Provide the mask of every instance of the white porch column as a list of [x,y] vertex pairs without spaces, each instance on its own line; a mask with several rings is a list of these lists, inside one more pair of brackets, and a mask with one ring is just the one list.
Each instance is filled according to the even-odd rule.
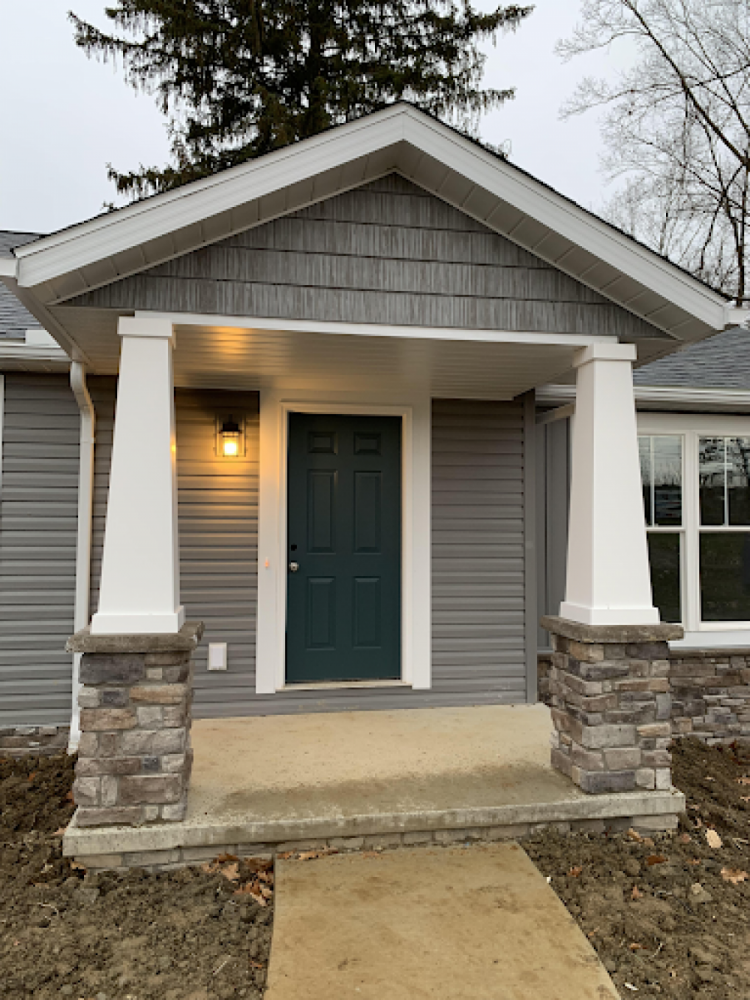
[[107,510],[99,607],[92,620],[91,634],[122,634],[178,633],[184,622],[184,609],[180,606],[173,364],[174,335],[171,323],[163,320],[120,317],[118,331],[122,339],[112,459]]
[[659,612],[653,607],[641,486],[632,368],[637,353],[633,345],[597,344],[579,351],[574,364],[577,370],[577,391],[573,443],[566,590],[560,617],[587,625],[645,625],[659,622]]

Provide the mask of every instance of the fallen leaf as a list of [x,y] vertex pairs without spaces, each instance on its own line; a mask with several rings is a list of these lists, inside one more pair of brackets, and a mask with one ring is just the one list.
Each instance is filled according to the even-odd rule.
[[634,952],[638,950],[645,950],[643,945],[642,945],[638,943],[632,943],[629,945],[629,949]]
[[225,878],[233,882],[238,881],[239,877],[239,865],[236,863],[232,863],[221,869],[221,871]]
[[629,983],[625,982],[624,987],[634,992],[635,992],[639,991],[638,987],[635,986]]
[[239,861],[238,857],[234,855],[226,853],[222,853],[217,856],[215,860],[220,864],[223,864],[227,862],[234,862]]
[[294,857],[295,851],[288,851],[277,854],[278,859],[286,860],[290,858]]
[[711,828],[706,828],[706,840],[709,846],[714,849],[720,849],[723,845],[722,839],[716,831]]
[[28,779],[27,777],[28,782],[32,782],[36,776],[38,772],[34,771],[29,774]]
[[664,863],[668,861],[667,857],[660,855],[652,855],[646,858],[646,862],[647,866],[652,866]]
[[301,861],[310,860],[323,857],[337,853],[336,849],[328,848],[324,848],[324,849],[308,851],[299,853],[298,858]]
[[680,842],[684,844],[691,843],[692,839],[690,835],[686,833],[680,834]]
[[736,779],[737,783],[741,784],[742,785],[750,785],[750,777],[746,776],[743,776]]
[[86,866],[73,860],[70,864],[71,870],[82,871],[86,872]]
[[51,835],[55,837],[64,835],[66,831],[66,827],[61,827]]
[[721,875],[724,880],[736,885],[744,881],[748,878],[748,874],[745,870],[723,868],[721,870]]
[[630,828],[627,833],[627,836],[629,840],[637,842],[642,842],[643,838],[637,831],[632,828]]
[[65,798],[68,801],[73,802],[74,800],[72,789],[66,793]]
[[233,894],[233,896],[249,896],[262,907],[267,905],[265,898],[251,885],[246,885],[236,890]]
[[714,777],[710,776],[704,776],[703,780],[706,781],[711,782],[715,782],[716,780]]
[[570,868],[567,874],[572,877],[579,877],[583,870],[583,866],[574,866]]
[[253,968],[258,969],[262,969],[266,967],[261,963],[251,959],[249,961],[249,965]]
[[750,796],[740,796],[740,800],[744,802],[750,802]]
[[634,900],[642,898],[643,894],[638,888],[637,886],[633,886],[631,894],[631,898]]
[[689,865],[700,865],[701,863],[700,859],[690,859],[685,862]]

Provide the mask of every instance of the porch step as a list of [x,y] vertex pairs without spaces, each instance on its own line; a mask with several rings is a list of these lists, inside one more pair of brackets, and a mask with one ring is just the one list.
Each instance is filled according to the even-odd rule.
[[329,847],[339,850],[371,850],[391,847],[518,839],[549,825],[563,832],[602,832],[634,828],[644,831],[674,830],[679,813],[684,810],[684,796],[678,790],[652,791],[561,798],[551,802],[535,802],[489,807],[403,812],[379,812],[368,814],[260,820],[250,814],[246,817],[207,816],[190,818],[182,822],[154,824],[138,827],[79,828],[75,815],[63,839],[63,852],[94,869],[132,867],[161,869],[205,861],[220,853],[255,856]]

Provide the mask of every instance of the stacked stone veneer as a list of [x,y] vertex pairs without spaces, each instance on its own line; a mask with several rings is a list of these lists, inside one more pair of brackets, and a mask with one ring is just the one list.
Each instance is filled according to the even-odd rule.
[[180,821],[185,817],[192,758],[190,739],[192,693],[192,653],[204,629],[201,623],[187,623],[177,635],[131,636],[91,636],[87,629],[72,638],[67,649],[83,653],[80,670],[81,690],[79,695],[81,732],[73,793],[78,809],[76,815],[77,826],[136,825],[156,821]]
[[588,794],[671,788],[671,757],[670,753],[672,704],[669,676],[670,670],[668,639],[681,638],[682,630],[676,626],[588,626],[549,616],[541,621],[552,637],[553,651],[549,673],[549,688],[554,728],[552,764]]
[[672,693],[672,727],[674,736],[693,735],[710,744],[727,743],[737,740],[750,743],[750,648],[738,649],[672,650],[670,656],[670,678]]
[[13,727],[0,727],[0,757],[17,758],[29,756],[50,756],[64,752],[68,746],[69,736],[69,726],[30,726],[22,725]]

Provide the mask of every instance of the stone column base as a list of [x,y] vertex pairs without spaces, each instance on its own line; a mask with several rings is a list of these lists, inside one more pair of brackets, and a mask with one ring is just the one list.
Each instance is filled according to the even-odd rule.
[[82,687],[79,696],[81,733],[73,794],[78,808],[75,819],[79,826],[136,825],[154,821],[180,821],[185,817],[192,758],[190,743],[192,692],[192,654],[203,634],[203,623],[188,621],[178,633],[128,636],[90,634],[89,628],[75,634],[68,642],[67,651],[82,653],[80,676]]
[[590,626],[551,616],[542,618],[542,626],[551,633],[553,650],[549,685],[555,734],[551,763],[583,790],[591,794],[649,789],[671,789],[671,710],[669,640],[683,638],[683,628],[665,623],[642,626]]

